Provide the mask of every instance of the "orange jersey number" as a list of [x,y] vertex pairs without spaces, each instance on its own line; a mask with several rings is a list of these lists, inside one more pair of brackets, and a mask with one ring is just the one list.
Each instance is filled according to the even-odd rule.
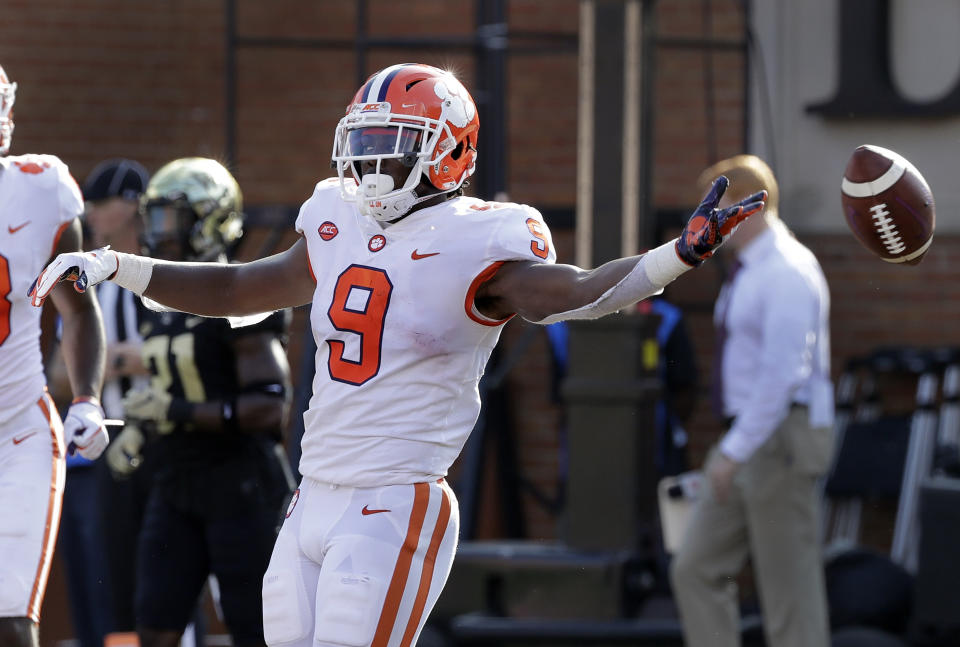
[[10,315],[12,303],[9,299],[9,294],[11,291],[11,281],[9,271],[8,261],[4,256],[0,255],[0,345],[4,344],[10,333]]
[[534,218],[527,218],[526,224],[529,231],[534,236],[535,240],[531,241],[530,247],[533,254],[542,259],[547,258],[549,251],[549,245],[546,236],[543,231],[538,220]]
[[328,312],[329,319],[337,330],[356,333],[360,338],[360,349],[359,362],[344,358],[345,342],[338,340],[327,340],[329,351],[328,369],[332,379],[359,386],[376,376],[380,369],[383,329],[393,287],[385,271],[381,269],[358,265],[352,265],[339,276],[334,291],[334,297]]

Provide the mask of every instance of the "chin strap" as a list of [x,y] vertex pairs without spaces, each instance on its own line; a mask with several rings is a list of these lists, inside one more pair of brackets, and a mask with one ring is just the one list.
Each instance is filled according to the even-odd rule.
[[[408,193],[413,199],[408,202],[404,201],[403,203],[406,208],[402,212],[395,216],[388,218],[379,218],[371,213],[369,215],[384,225],[389,225],[394,223],[398,220],[410,214],[416,206],[422,203],[436,198],[445,195],[445,193],[430,193],[421,197],[417,197],[416,189],[411,189]],[[396,196],[399,199],[407,196]],[[391,201],[395,205],[399,200],[395,202]],[[364,197],[363,201],[367,200]],[[363,210],[361,205],[361,212]]]

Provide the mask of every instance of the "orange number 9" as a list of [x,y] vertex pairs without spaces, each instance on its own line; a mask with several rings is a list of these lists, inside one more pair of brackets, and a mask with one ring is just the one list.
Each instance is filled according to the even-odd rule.
[[548,258],[549,250],[549,245],[545,234],[542,229],[538,220],[534,218],[527,218],[526,223],[528,229],[535,239],[530,243],[530,247],[533,254],[542,259]]
[[[327,340],[329,351],[328,367],[331,378],[337,381],[360,386],[378,374],[381,362],[381,346],[386,313],[388,309],[393,286],[384,270],[358,265],[351,265],[339,277],[335,286],[333,299],[328,311],[328,317],[336,330],[356,333],[360,338],[360,353],[359,362],[344,358],[345,342],[340,340]],[[347,305],[351,295],[358,303]],[[365,299],[356,294],[357,291],[366,292]]]
[[11,327],[10,316],[12,303],[9,299],[9,294],[12,290],[8,261],[4,256],[0,255],[0,346],[4,343],[9,336]]

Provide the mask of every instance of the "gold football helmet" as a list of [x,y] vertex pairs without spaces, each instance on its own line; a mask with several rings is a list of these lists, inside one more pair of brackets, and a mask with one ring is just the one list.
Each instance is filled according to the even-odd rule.
[[229,249],[242,235],[242,193],[236,180],[221,163],[209,158],[190,157],[178,159],[166,164],[154,174],[141,198],[141,213],[144,219],[144,241],[153,256],[175,260],[214,260]]

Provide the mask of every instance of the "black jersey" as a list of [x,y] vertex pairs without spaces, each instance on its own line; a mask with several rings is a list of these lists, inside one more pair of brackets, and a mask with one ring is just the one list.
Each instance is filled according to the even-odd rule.
[[[285,343],[291,312],[287,310],[278,311],[263,321],[252,325],[235,328],[225,318],[209,318],[177,312],[156,312],[147,310],[141,320],[140,331],[143,341],[143,357],[151,376],[151,387],[169,392],[171,396],[195,403],[236,399],[240,394],[234,349],[235,340],[246,335],[268,332],[275,335]],[[189,423],[178,423],[171,432],[157,435],[153,455],[159,483],[170,485],[175,482],[179,491],[190,482],[199,480],[196,487],[203,488],[202,482],[233,474],[237,463],[245,463],[269,451],[282,438],[282,430],[277,429],[275,434],[261,433],[244,433],[242,429],[215,432],[196,429]]]
[[151,386],[167,391],[173,398],[181,398],[193,403],[235,397],[239,389],[236,372],[236,360],[232,345],[236,339],[245,335],[267,332],[274,334],[285,342],[289,318],[289,310],[277,311],[263,321],[252,325],[235,328],[225,318],[209,318],[177,312],[156,312],[145,309],[140,325],[140,332],[143,339],[143,358],[152,376]]

